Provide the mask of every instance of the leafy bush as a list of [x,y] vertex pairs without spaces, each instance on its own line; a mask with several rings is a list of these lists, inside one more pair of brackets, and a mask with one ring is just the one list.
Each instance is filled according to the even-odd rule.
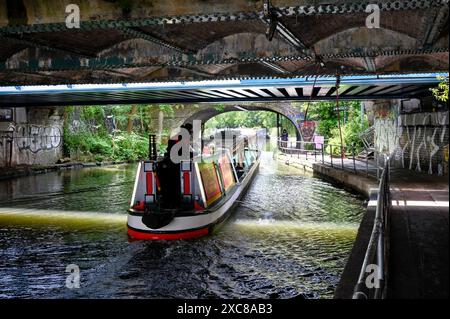
[[148,140],[146,137],[138,135],[134,133],[129,134],[125,133],[120,133],[114,137],[95,135],[89,132],[72,133],[72,134],[65,131],[64,142],[67,148],[71,154],[77,153],[81,157],[85,158],[87,156],[88,160],[102,161],[107,160],[134,161],[148,157]]
[[100,106],[84,106],[81,110],[81,114],[83,119],[86,120],[90,120],[103,121],[105,114],[104,108]]
[[88,132],[69,133],[65,130],[64,138],[64,142],[67,150],[71,153],[77,153],[81,152],[83,154],[88,155],[92,154],[99,155],[106,157],[110,157],[112,154],[111,139],[107,136],[98,136]]
[[108,157],[112,155],[111,141],[108,137],[104,137],[104,138],[100,137],[90,136],[90,138],[88,142],[90,147],[89,152],[93,154],[97,154],[102,155]]
[[137,160],[146,158],[148,155],[149,143],[147,138],[134,133],[121,133],[113,138],[113,143],[114,159],[119,160],[135,161]]
[[[353,146],[355,149],[355,153],[359,153],[363,149],[363,145],[362,141],[359,136],[362,132],[368,128],[368,121],[366,116],[363,117],[363,121],[361,124],[361,115],[359,109],[350,109],[349,118],[348,122],[341,126],[342,132],[343,146],[347,155],[351,155]],[[339,156],[341,152],[340,147],[341,141],[340,136],[339,127],[333,127],[330,132],[330,138],[328,142],[329,145],[335,145],[332,148],[332,154],[338,156]],[[330,153],[330,148],[326,147],[326,152]]]
[[[117,105],[113,106],[99,106],[65,107],[64,142],[64,156],[70,156],[73,160],[88,161],[106,161],[111,160],[134,161],[148,157],[148,135],[154,125],[151,121],[154,111],[162,111],[166,114],[173,113],[172,106],[166,105],[151,106],[141,105],[137,106],[125,105]],[[107,117],[112,117],[114,122],[114,127],[107,127]],[[139,133],[134,132],[130,133],[125,132],[130,126],[132,122],[131,128]],[[157,145],[160,149],[162,145]]]
[[437,88],[432,88],[431,91],[432,91],[434,96],[438,101],[447,102],[448,100],[449,84],[449,80],[448,76],[446,77],[441,77],[441,76],[437,78],[441,81]]

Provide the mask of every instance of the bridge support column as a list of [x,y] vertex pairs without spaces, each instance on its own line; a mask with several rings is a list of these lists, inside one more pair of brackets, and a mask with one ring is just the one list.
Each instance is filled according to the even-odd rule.
[[399,100],[377,100],[373,101],[363,102],[368,115],[369,121],[375,128],[375,148],[378,153],[387,155],[395,152],[398,142],[397,129],[398,125],[399,105]]
[[[302,141],[302,137],[299,131],[297,129],[296,131],[296,140],[297,142],[301,142]],[[297,147],[299,147],[300,143],[297,143]]]

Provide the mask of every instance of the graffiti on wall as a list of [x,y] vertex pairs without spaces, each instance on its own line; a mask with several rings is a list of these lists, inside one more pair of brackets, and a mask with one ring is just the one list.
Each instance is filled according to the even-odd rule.
[[441,175],[446,166],[448,166],[448,161],[445,160],[445,149],[448,148],[448,134],[446,134],[446,129],[442,127],[405,127],[403,130],[399,145],[399,149],[401,153],[399,160],[400,165],[402,168],[406,168],[420,172],[427,172],[431,174],[437,173]]
[[302,121],[300,124],[300,129],[303,139],[303,141],[307,142],[311,142],[313,139],[315,131],[316,125],[317,124],[313,121]]
[[395,119],[397,115],[395,110],[396,109],[392,107],[390,103],[378,103],[374,108],[373,113],[374,111],[374,116],[375,118],[384,119],[389,119],[393,120]]
[[402,115],[401,124],[398,129],[399,135],[397,150],[399,155],[397,161],[400,167],[420,172],[424,172],[441,175],[448,170],[448,162],[445,153],[448,148],[448,112],[437,117],[438,113],[420,113],[416,114]]
[[62,135],[60,127],[52,125],[51,126],[26,124],[16,126],[14,138],[19,151],[25,151],[27,150],[33,153],[37,153],[41,151],[45,151],[55,149],[61,146],[62,140]]
[[375,147],[377,152],[385,154],[391,154],[395,151],[397,143],[396,144],[398,133],[396,121],[387,119],[377,119],[375,122]]

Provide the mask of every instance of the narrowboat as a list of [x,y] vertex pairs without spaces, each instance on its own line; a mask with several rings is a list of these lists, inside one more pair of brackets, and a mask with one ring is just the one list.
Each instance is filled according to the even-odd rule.
[[259,168],[260,156],[260,150],[249,142],[248,136],[241,136],[236,139],[231,148],[217,148],[197,156],[193,156],[190,160],[174,163],[167,156],[159,159],[143,161],[138,164],[134,188],[127,221],[128,235],[131,240],[170,240],[194,238],[203,236],[208,234],[229,217],[234,207],[250,185]]

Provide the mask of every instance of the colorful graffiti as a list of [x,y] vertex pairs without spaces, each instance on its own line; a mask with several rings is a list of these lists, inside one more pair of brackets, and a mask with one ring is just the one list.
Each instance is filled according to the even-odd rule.
[[374,108],[373,113],[374,111],[374,117],[380,119],[392,119],[390,120],[396,119],[397,115],[395,108],[392,107],[390,103],[380,103],[374,106]]
[[316,127],[316,122],[312,121],[302,121],[300,124],[300,130],[302,135],[303,141],[307,142],[311,142],[313,139]]

